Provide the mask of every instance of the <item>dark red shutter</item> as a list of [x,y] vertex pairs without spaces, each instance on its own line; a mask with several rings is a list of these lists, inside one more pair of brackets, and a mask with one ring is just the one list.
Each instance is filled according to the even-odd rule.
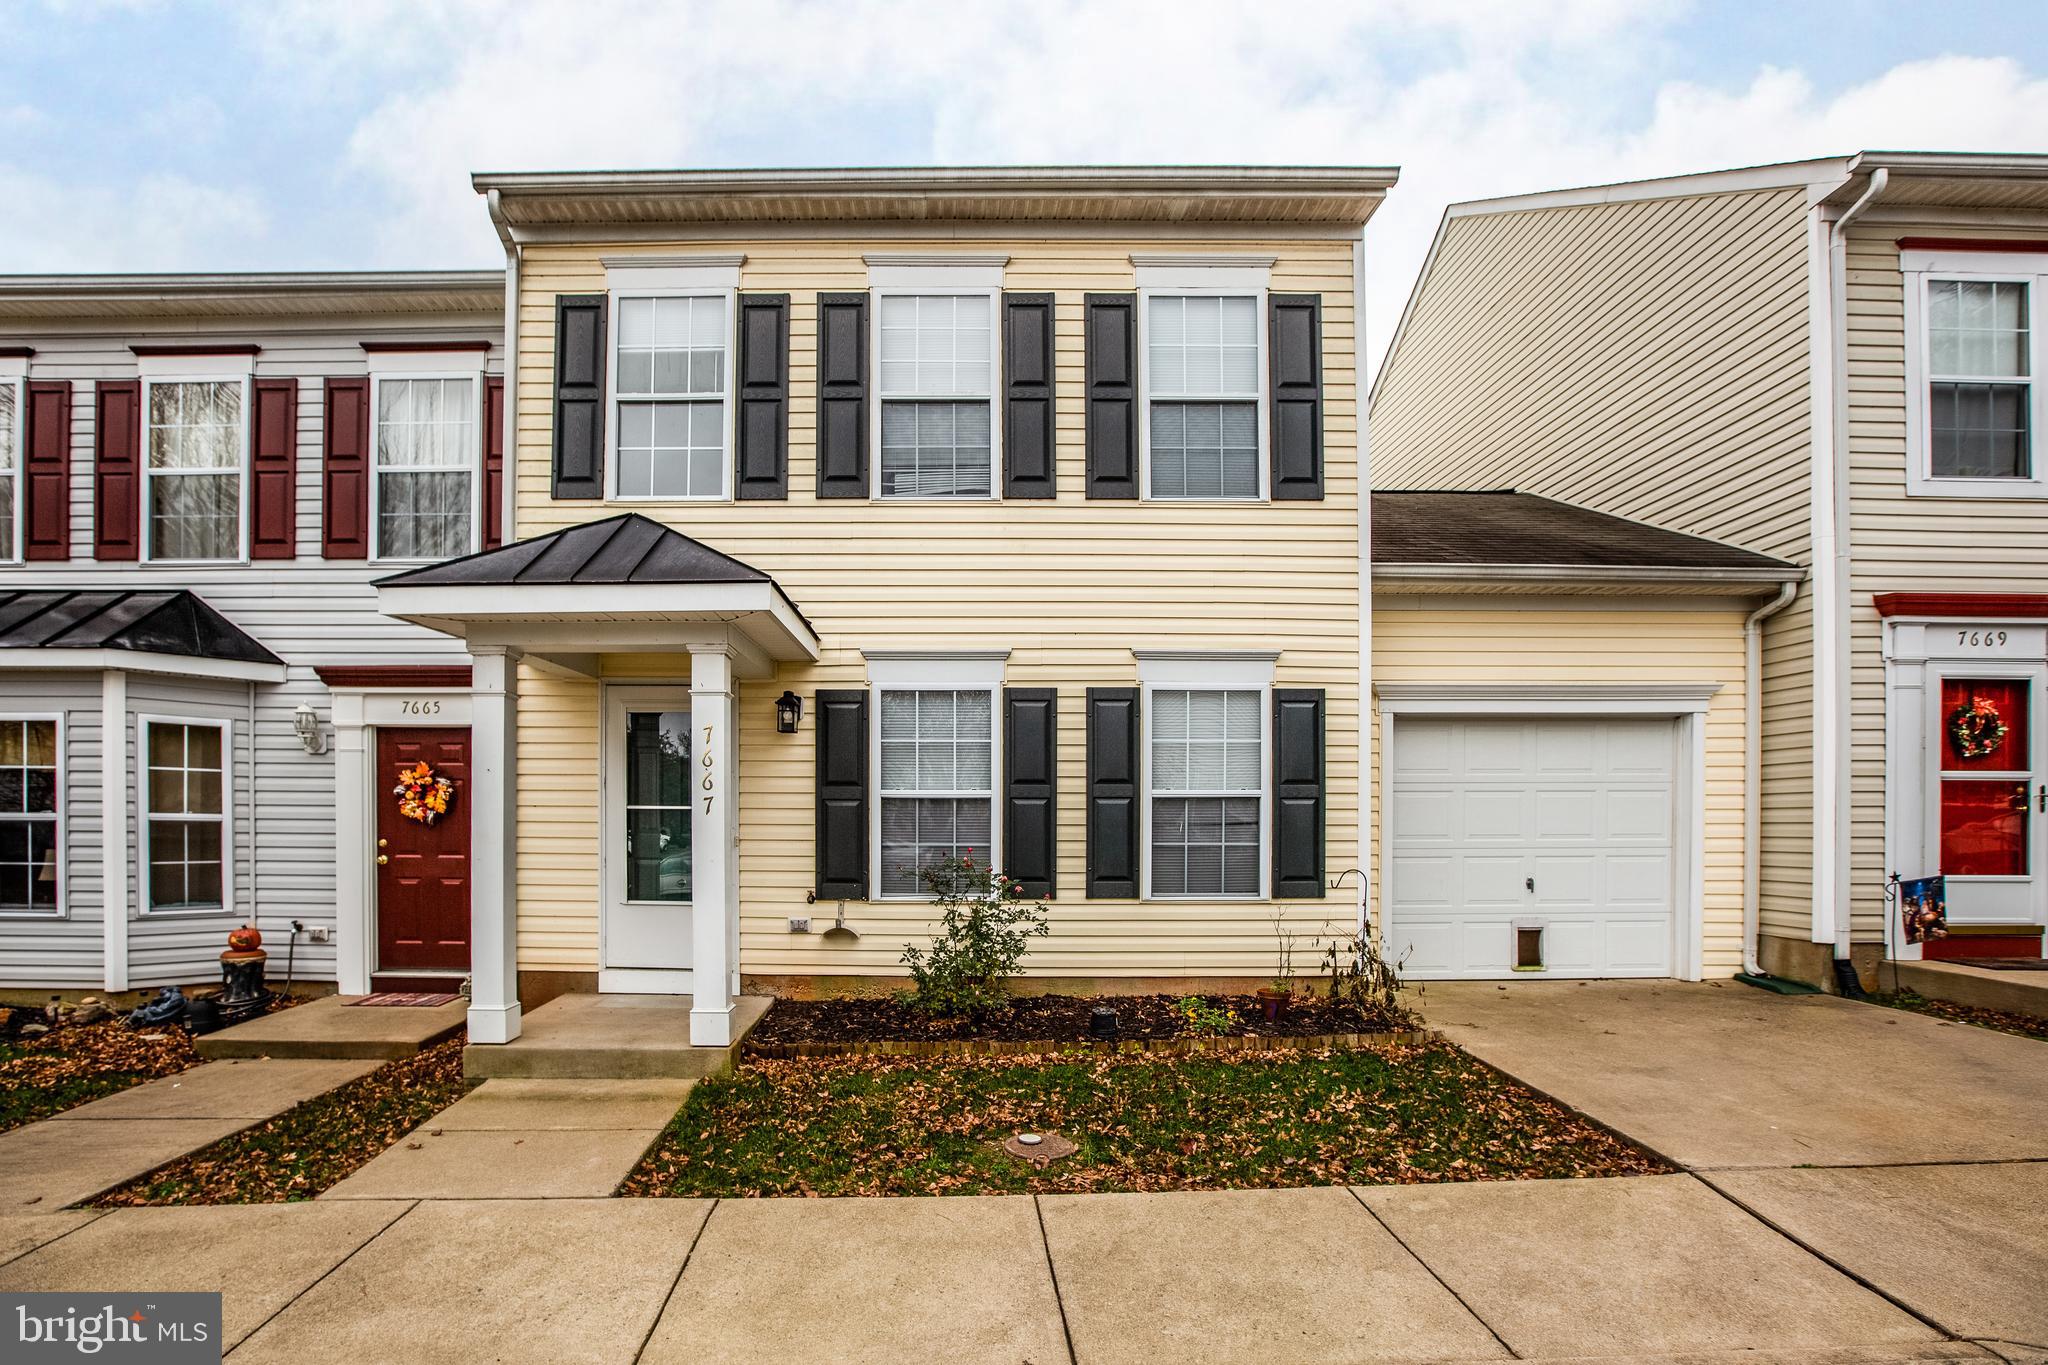
[[94,556],[101,561],[135,561],[140,556],[141,486],[141,386],[138,380],[100,381],[96,386],[94,454]]
[[323,451],[323,557],[329,559],[367,559],[369,552],[369,463],[371,442],[368,377],[331,378],[326,381]]
[[24,557],[31,561],[64,561],[70,557],[70,472],[72,384],[68,381],[30,382],[28,392],[24,498],[25,502]]
[[484,388],[483,424],[484,446],[482,502],[482,539],[480,548],[489,549],[502,546],[504,537],[504,509],[505,452],[506,444],[504,382],[503,377],[487,377]]
[[255,380],[252,455],[252,502],[250,541],[251,558],[258,560],[293,559],[296,553],[297,378]]

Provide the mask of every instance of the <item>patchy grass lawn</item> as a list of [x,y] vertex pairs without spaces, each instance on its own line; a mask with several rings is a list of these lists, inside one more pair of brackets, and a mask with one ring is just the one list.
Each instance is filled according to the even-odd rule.
[[[1357,1051],[1214,1054],[1179,1058],[1073,1053],[1018,1059],[846,1058],[748,1062],[733,1075],[700,1084],[622,1193],[673,1196],[896,1195],[1247,1188],[1342,1183],[1378,1184],[1638,1174],[1668,1170],[1660,1161],[1442,1042]],[[1079,1151],[1042,1172],[1002,1152],[998,1144],[1019,1130],[1055,1131],[1079,1144]]]
[[2048,1018],[2032,1015],[1962,1005],[1924,997],[1913,991],[1903,990],[1874,994],[1868,998],[1875,1004],[2026,1037],[2048,1040]]
[[60,1024],[41,1036],[15,1036],[0,1043],[0,1132],[12,1129],[160,1077],[176,1074],[199,1063],[189,1035],[180,1027],[134,1031],[115,1018],[84,1025]]
[[94,1207],[175,1204],[220,1204],[285,1202],[309,1199],[338,1183],[434,1114],[460,1098],[469,1088],[462,1075],[462,1038],[458,1037],[410,1057],[391,1062],[344,1086],[304,1102],[274,1118],[160,1168],[98,1198]]

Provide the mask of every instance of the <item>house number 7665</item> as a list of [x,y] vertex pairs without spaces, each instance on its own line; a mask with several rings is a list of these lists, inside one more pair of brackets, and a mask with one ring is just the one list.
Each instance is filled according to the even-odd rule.
[[701,785],[706,794],[703,798],[705,815],[709,815],[712,809],[715,787],[713,770],[714,766],[714,758],[711,746],[714,727],[708,725],[703,728],[703,751],[700,763],[704,769]]

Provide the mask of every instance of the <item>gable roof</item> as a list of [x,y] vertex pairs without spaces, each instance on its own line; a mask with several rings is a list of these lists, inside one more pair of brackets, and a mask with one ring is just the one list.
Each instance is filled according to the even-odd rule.
[[182,658],[281,666],[281,659],[190,591],[35,590],[0,593],[0,649],[114,650]]
[[1780,582],[1804,577],[1801,566],[1729,545],[1514,490],[1481,491],[1376,491],[1372,496],[1372,557],[1374,578],[1509,577],[1692,579]]

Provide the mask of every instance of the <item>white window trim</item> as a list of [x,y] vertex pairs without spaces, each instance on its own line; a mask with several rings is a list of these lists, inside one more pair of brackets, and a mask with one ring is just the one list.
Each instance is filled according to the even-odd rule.
[[[141,479],[138,515],[143,563],[171,566],[200,566],[250,563],[249,536],[253,387],[246,357],[224,357],[240,362],[242,367],[231,372],[185,370],[157,375],[143,371],[138,418],[140,447],[138,455]],[[208,474],[197,471],[156,471],[150,465],[151,397],[154,386],[161,384],[214,383],[238,379],[241,386],[240,461],[233,471],[238,479],[238,543],[235,555],[216,559],[172,558],[156,554],[153,530],[153,481],[160,477],[222,477],[227,469]]]
[[13,358],[0,358],[0,387],[10,387],[14,392],[14,416],[13,429],[14,467],[8,471],[0,471],[12,481],[11,497],[13,534],[10,543],[0,546],[0,562],[15,564],[23,562],[23,530],[25,463],[28,453],[25,448],[27,405],[26,360]]
[[[1138,271],[1136,335],[1138,381],[1139,477],[1141,501],[1171,504],[1209,505],[1214,504],[1249,505],[1270,502],[1270,401],[1268,316],[1269,270],[1257,267],[1141,267]],[[1251,297],[1254,302],[1257,352],[1255,362],[1257,395],[1255,425],[1258,490],[1255,496],[1214,498],[1154,497],[1151,486],[1151,407],[1149,347],[1149,315],[1153,297]],[[1165,402],[1239,401],[1243,399],[1207,400],[1174,395]]]
[[[869,405],[870,499],[877,502],[924,504],[1002,502],[1003,468],[1001,390],[1003,371],[1003,332],[1002,301],[1004,266],[991,258],[972,258],[973,264],[877,264],[889,258],[879,253],[868,257],[871,313],[869,317],[872,399]],[[990,493],[984,497],[952,496],[894,497],[883,493],[882,412],[885,401],[975,401],[959,395],[885,394],[882,383],[882,298],[899,297],[986,297],[990,306],[990,368],[988,401],[990,414]]]
[[[416,371],[403,367],[392,369],[382,366],[380,358],[380,367],[370,373],[370,459],[371,485],[369,495],[372,562],[396,564],[438,562],[429,558],[387,556],[382,547],[381,485],[384,472],[380,457],[381,433],[380,388],[385,381],[409,382],[419,380],[468,380],[474,384],[471,421],[475,441],[462,470],[470,476],[469,532],[466,545],[449,558],[474,553],[480,546],[479,528],[482,514],[483,454],[485,448],[483,367],[480,362],[476,370],[442,368]],[[404,472],[456,472],[453,467],[401,467]]]
[[[695,907],[694,849],[691,899],[681,902],[628,899],[623,839],[628,824],[626,735],[631,712],[680,712],[687,716],[692,714],[690,689],[680,685],[606,685],[604,712],[604,765],[601,777],[600,843],[606,906]],[[686,800],[682,808],[688,813],[693,809]],[[601,922],[600,935],[608,931]]]
[[[1213,673],[1198,682],[1174,676],[1169,670],[1147,670],[1141,684],[1139,773],[1142,798],[1140,840],[1141,900],[1186,903],[1255,904],[1271,901],[1271,860],[1273,707],[1269,665],[1268,680],[1262,683],[1226,682]],[[1260,766],[1257,864],[1259,883],[1257,893],[1245,895],[1211,894],[1155,895],[1153,887],[1152,845],[1153,809],[1156,797],[1152,779],[1152,728],[1155,694],[1160,691],[1218,692],[1252,691],[1258,694],[1260,723]],[[1169,792],[1166,799],[1207,799],[1218,794],[1209,792]],[[1222,793],[1222,799],[1242,798],[1253,792]]]
[[69,887],[68,870],[69,836],[67,816],[68,792],[67,753],[68,727],[62,712],[15,712],[0,715],[0,724],[46,721],[54,722],[56,727],[56,806],[54,817],[56,840],[56,906],[50,910],[18,910],[0,909],[0,919],[44,922],[69,919],[68,891]]
[[[2041,353],[2048,336],[2039,311],[2048,295],[2048,253],[1971,252],[1919,250],[1902,252],[1908,495],[1922,497],[1988,499],[2048,499],[2048,450],[2043,447],[2043,429],[2048,426],[2048,370]],[[1931,410],[1928,398],[1931,370],[1931,338],[1927,324],[1926,288],[1936,279],[2029,284],[2028,315],[2029,406],[2031,477],[2024,479],[1937,477],[1932,472]]]
[[[883,893],[882,822],[881,696],[884,691],[988,691],[991,702],[990,846],[986,853],[989,867],[1000,870],[1003,845],[1002,810],[1004,734],[1002,696],[1007,650],[944,654],[912,651],[867,653],[869,684],[868,764],[872,779],[869,828],[870,896],[875,901],[930,903],[931,897],[922,894],[900,895]],[[917,794],[940,799],[961,794],[932,792]]]
[[[606,362],[606,500],[634,504],[714,504],[734,501],[736,450],[736,390],[738,265],[729,266],[685,266],[662,268],[608,268],[608,328]],[[618,358],[623,302],[630,299],[719,298],[725,302],[724,357],[721,393],[721,487],[719,493],[703,495],[628,495],[618,492],[620,411],[623,402],[708,401],[708,395],[697,394],[666,399],[656,397],[625,399],[619,395]]]
[[[140,913],[147,917],[176,918],[199,918],[237,914],[235,877],[236,851],[234,764],[234,721],[202,716],[145,713],[135,717],[135,793],[137,821],[135,853]],[[222,904],[219,908],[157,909],[153,904],[149,875],[149,826],[152,813],[149,804],[148,732],[151,725],[214,727],[221,732],[222,776],[222,810],[217,818],[222,830]],[[167,818],[182,819],[190,817],[167,813]]]

